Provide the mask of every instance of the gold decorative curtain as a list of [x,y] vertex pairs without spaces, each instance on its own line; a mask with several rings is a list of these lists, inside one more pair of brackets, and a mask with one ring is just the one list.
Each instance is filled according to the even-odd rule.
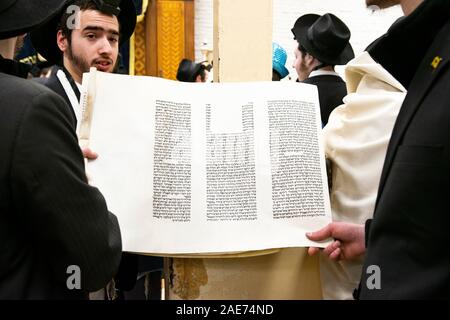
[[186,58],[194,60],[195,56],[194,51],[194,0],[143,0],[142,7],[142,13],[138,18],[135,32],[130,42],[130,74],[137,75],[146,75],[157,76],[169,79],[175,79],[178,65],[182,58]]

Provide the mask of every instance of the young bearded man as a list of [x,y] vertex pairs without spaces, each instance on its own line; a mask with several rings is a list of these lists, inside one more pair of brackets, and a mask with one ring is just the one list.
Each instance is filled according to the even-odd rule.
[[34,48],[48,61],[59,66],[59,70],[49,78],[38,81],[62,96],[68,104],[72,106],[75,127],[80,120],[81,112],[79,105],[80,93],[83,73],[88,72],[90,68],[94,67],[103,72],[114,72],[118,62],[120,45],[128,40],[134,31],[136,20],[136,10],[132,0],[73,0],[68,2],[56,17],[38,29],[31,33],[31,38]]

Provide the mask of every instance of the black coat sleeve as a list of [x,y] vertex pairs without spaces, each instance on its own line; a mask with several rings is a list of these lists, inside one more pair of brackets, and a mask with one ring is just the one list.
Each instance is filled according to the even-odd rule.
[[13,151],[12,174],[12,192],[16,202],[21,208],[17,211],[22,213],[31,226],[28,230],[24,230],[33,241],[35,251],[44,259],[48,259],[48,265],[56,280],[66,282],[68,277],[67,268],[71,265],[79,266],[81,273],[81,291],[92,291],[100,289],[113,277],[117,270],[121,255],[121,237],[117,218],[108,211],[104,198],[98,190],[87,183],[83,157],[77,141],[76,135],[71,124],[71,116],[66,105],[60,97],[53,93],[44,91],[29,102],[31,107],[25,109],[16,139],[15,147]]
[[365,226],[365,246],[367,249],[369,236],[370,232],[370,229],[372,221],[372,219],[368,219],[367,221],[366,219]]

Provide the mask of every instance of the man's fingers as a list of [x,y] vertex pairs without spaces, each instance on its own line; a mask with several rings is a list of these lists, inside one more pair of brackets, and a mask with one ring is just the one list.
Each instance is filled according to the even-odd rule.
[[319,252],[320,250],[319,248],[315,247],[309,247],[308,249],[308,253],[311,257],[312,256]]
[[341,252],[343,251],[339,248],[338,248],[332,252],[329,256],[330,259],[335,261],[339,261],[341,257]]
[[83,148],[82,151],[84,157],[89,160],[94,160],[98,158],[98,154],[92,151],[91,149],[87,148]]
[[319,230],[314,232],[306,233],[306,235],[310,240],[317,241],[321,241],[331,237],[332,235],[332,231],[331,233],[332,228],[332,224],[328,224],[327,226]]
[[341,244],[339,241],[334,241],[328,246],[324,249],[324,254],[327,254],[325,255],[330,256],[332,252],[333,252],[339,248],[340,248]]

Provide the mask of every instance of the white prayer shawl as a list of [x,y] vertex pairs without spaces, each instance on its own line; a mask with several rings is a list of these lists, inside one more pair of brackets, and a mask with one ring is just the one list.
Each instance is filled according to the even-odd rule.
[[[324,129],[325,153],[332,163],[332,189],[330,193],[333,221],[341,221],[362,224],[373,215],[379,183],[388,145],[396,118],[407,92],[401,84],[380,65],[373,60],[368,53],[364,53],[349,62],[345,69],[348,94],[344,99],[344,104],[336,108],[330,115],[328,124]],[[352,299],[352,292],[358,285],[362,270],[362,260],[350,262],[334,262],[321,255],[320,260],[321,281],[324,299]]]

